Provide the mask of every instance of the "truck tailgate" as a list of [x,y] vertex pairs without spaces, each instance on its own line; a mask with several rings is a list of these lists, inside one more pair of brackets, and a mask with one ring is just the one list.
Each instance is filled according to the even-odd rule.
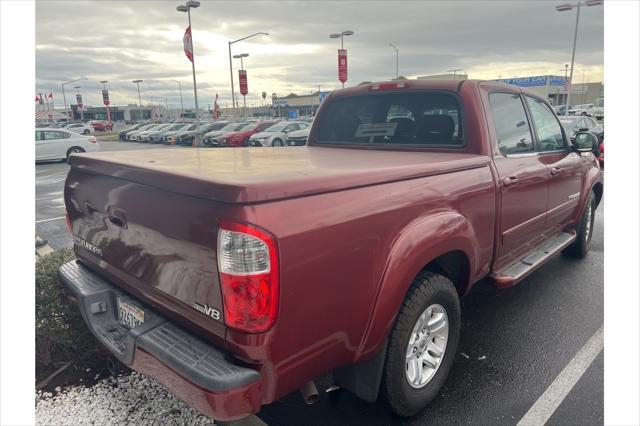
[[[65,201],[74,239],[76,253],[82,262],[161,312],[213,338],[225,339],[225,330],[222,303],[216,257],[216,249],[219,215],[223,208],[218,202],[188,196],[112,176],[96,173],[82,167],[82,160],[76,157],[76,165],[71,168],[65,184]],[[197,310],[195,304],[207,307],[208,315]],[[220,314],[216,320],[211,307]]]

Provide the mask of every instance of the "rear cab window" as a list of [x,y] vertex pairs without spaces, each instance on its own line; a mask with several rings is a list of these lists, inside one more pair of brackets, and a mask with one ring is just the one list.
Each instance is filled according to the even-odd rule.
[[445,148],[462,148],[465,144],[462,121],[462,110],[458,98],[451,93],[437,92],[422,92],[394,93],[374,93],[332,100],[326,107],[318,118],[318,131],[315,144],[398,146]]

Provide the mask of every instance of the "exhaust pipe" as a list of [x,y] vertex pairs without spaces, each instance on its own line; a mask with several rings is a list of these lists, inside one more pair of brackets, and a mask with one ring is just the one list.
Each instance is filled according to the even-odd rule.
[[300,389],[300,391],[303,397],[304,403],[307,405],[313,405],[318,400],[319,394],[315,385],[313,381],[309,381],[303,385]]

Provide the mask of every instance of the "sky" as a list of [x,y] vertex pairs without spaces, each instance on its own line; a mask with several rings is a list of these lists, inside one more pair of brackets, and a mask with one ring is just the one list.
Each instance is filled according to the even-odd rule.
[[[352,30],[354,35],[343,38],[348,54],[349,79],[346,86],[362,82],[387,80],[395,76],[396,54],[390,43],[399,48],[399,74],[411,78],[459,69],[471,78],[492,79],[552,74],[564,75],[565,64],[570,63],[576,11],[557,12],[555,6],[562,3],[554,0],[511,1],[319,1],[223,1],[201,0],[201,6],[191,12],[198,98],[201,109],[213,104],[216,93],[221,106],[231,105],[228,42],[258,32],[269,32],[232,45],[232,55],[247,53],[244,64],[248,77],[247,105],[262,105],[261,92],[281,97],[292,93],[303,94],[340,88],[337,76],[337,52],[341,40],[328,38],[330,33]],[[36,93],[52,93],[56,107],[63,106],[61,83],[79,78],[87,79],[64,86],[68,104],[74,103],[74,86],[80,84],[85,106],[101,105],[101,80],[107,80],[112,105],[137,104],[137,89],[132,80],[140,79],[142,104],[166,104],[174,108],[180,108],[179,80],[185,108],[194,106],[192,68],[183,50],[183,35],[188,23],[186,13],[176,11],[179,1],[120,0],[70,1],[40,0],[36,2]],[[604,6],[581,8],[573,83],[602,81],[604,70]],[[233,59],[235,91],[239,91],[237,73],[241,63]]]

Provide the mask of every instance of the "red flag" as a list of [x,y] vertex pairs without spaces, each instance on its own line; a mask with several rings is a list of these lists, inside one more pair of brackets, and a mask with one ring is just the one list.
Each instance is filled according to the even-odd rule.
[[183,41],[184,49],[185,54],[190,61],[193,62],[193,48],[192,41],[191,28],[189,25],[185,31],[185,33],[183,37]]
[[347,80],[347,74],[348,76],[347,67],[347,49],[338,49],[338,79],[344,84]]
[[48,99],[53,99],[53,96],[51,91],[48,96]]
[[245,97],[248,92],[248,88],[247,75],[246,70],[238,70],[239,76],[240,93]]

